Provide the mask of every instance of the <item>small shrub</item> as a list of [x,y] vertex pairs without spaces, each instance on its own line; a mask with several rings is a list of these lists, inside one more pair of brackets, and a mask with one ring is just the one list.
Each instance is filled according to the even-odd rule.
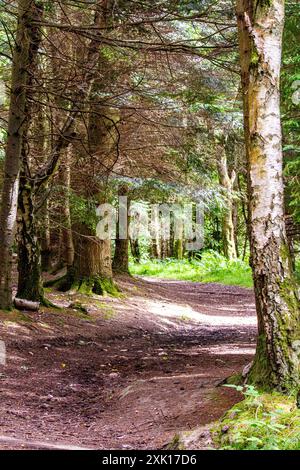
[[229,410],[217,425],[213,431],[214,439],[217,446],[223,450],[300,450],[300,411],[297,407],[295,397],[289,397],[281,395],[278,393],[261,393],[252,386],[245,386],[225,385],[236,389],[244,395],[245,399]]

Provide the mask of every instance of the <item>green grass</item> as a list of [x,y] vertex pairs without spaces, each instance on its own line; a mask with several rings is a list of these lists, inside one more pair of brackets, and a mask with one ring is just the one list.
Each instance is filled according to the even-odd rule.
[[284,396],[277,393],[261,393],[251,386],[243,387],[235,387],[244,394],[245,399],[228,411],[212,431],[215,443],[220,450],[300,450],[300,411],[297,407],[295,397]]
[[130,263],[130,270],[133,275],[151,276],[160,278],[191,281],[208,283],[213,282],[229,285],[235,285],[245,287],[253,287],[251,269],[247,263],[239,259],[234,261],[229,261],[224,257],[218,253],[212,251],[208,251],[202,254],[202,260],[174,260],[170,259],[162,261],[156,260],[145,260],[138,264]]

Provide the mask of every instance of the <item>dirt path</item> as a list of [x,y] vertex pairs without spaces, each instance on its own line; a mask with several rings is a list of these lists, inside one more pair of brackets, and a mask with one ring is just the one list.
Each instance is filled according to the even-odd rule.
[[[0,448],[4,449],[69,447],[108,449],[157,449],[173,437],[176,432],[210,424],[239,399],[235,391],[215,386],[225,377],[240,370],[250,361],[254,351],[256,328],[254,301],[251,290],[218,285],[148,279],[123,280],[119,280],[125,296],[119,299],[93,297],[87,315],[67,307],[61,311],[45,310],[38,314],[0,314],[0,339],[5,341],[7,350],[7,365],[0,367]],[[75,300],[87,305],[87,298],[75,296],[63,296],[53,293],[48,296],[65,307]],[[204,430],[198,446],[208,446],[208,433]]]

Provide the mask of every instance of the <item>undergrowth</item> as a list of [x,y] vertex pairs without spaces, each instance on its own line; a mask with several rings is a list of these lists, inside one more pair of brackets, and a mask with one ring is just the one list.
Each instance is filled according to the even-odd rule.
[[251,269],[247,263],[240,259],[230,261],[218,253],[213,251],[207,251],[202,254],[201,259],[183,260],[165,259],[167,260],[144,260],[139,264],[130,263],[130,270],[132,274],[146,276],[151,276],[161,278],[199,282],[206,282],[204,283],[215,282],[230,285],[236,285],[244,287],[252,287],[253,283],[252,278]]
[[212,431],[215,443],[219,449],[224,450],[300,450],[300,411],[297,407],[295,397],[292,396],[288,397],[275,392],[271,393],[261,393],[252,386],[243,386],[226,385],[234,388],[243,393],[245,399],[236,405],[228,411]]

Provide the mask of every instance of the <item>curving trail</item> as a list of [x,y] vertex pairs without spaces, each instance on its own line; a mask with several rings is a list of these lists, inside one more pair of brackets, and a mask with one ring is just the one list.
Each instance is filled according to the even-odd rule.
[[[65,307],[63,311],[45,310],[38,314],[26,314],[17,318],[8,314],[0,314],[0,339],[5,340],[8,357],[6,366],[0,366],[0,449],[38,448],[42,449],[63,448],[134,449],[160,448],[179,431],[202,427],[196,445],[204,448],[211,445],[207,426],[240,398],[234,390],[216,386],[224,378],[240,370],[251,361],[254,350],[256,331],[256,320],[253,293],[248,289],[218,285],[165,280],[119,278],[125,296],[118,299],[95,297],[91,299],[69,295],[51,294],[51,299]],[[67,307],[75,299],[88,307],[88,316]]]

